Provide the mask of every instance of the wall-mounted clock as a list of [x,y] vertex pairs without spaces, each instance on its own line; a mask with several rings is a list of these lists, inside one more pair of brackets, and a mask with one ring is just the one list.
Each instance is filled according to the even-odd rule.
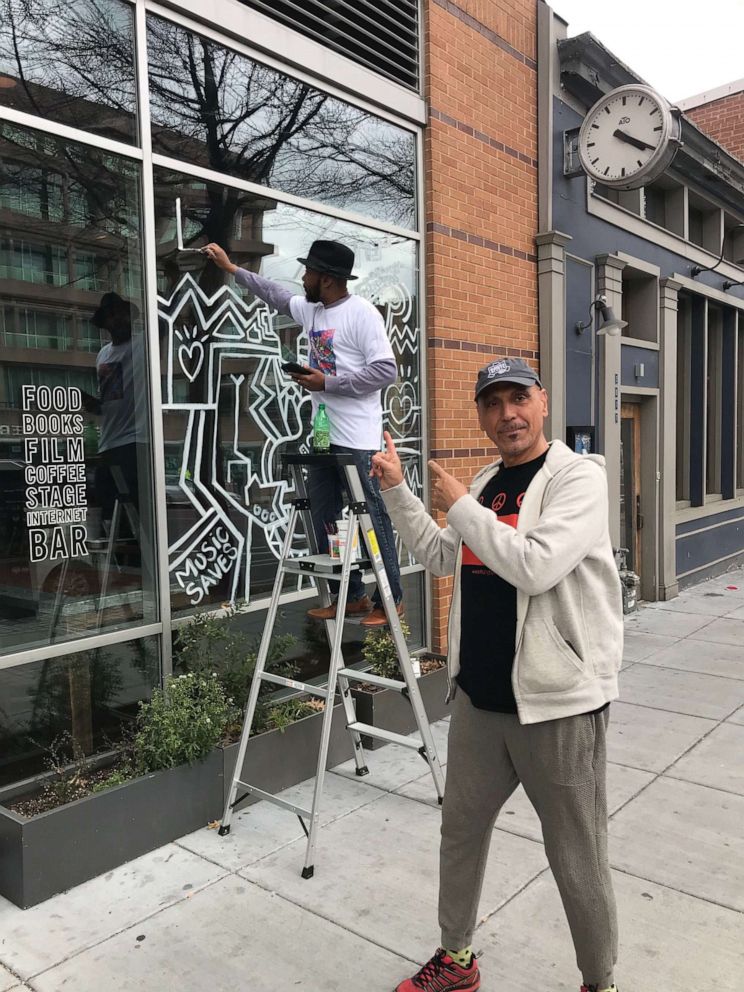
[[604,95],[588,112],[579,131],[578,152],[581,165],[590,178],[608,187],[620,189],[632,189],[648,184],[669,167],[680,145],[680,115],[650,86],[632,84],[619,87]]

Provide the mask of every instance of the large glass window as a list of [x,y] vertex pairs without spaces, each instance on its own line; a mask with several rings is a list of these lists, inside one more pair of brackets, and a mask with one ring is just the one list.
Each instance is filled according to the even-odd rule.
[[735,484],[738,496],[744,488],[744,318],[740,310],[736,317],[736,452],[736,477]]
[[0,104],[127,143],[137,142],[134,52],[133,6],[121,0],[0,0]]
[[139,700],[149,698],[153,686],[158,685],[160,665],[156,638],[146,638],[0,670],[0,787],[48,770],[54,752],[61,761],[107,749],[120,735],[122,726],[131,726]]
[[148,26],[153,151],[239,178],[406,227],[415,226],[415,143],[414,134],[168,21],[150,16]]
[[692,396],[692,345],[691,306],[689,297],[680,293],[678,307],[677,332],[676,418],[676,500],[683,503],[690,501],[691,418]]
[[[383,396],[386,427],[400,440],[410,484],[419,492],[422,478],[422,441],[416,243],[223,186],[156,168],[155,183],[158,260],[171,583],[175,615],[182,615],[229,600],[249,600],[269,594],[288,520],[288,487],[281,474],[281,453],[306,446],[310,430],[309,398],[279,370],[283,357],[306,358],[309,342],[293,321],[252,298],[200,254],[178,252],[176,240],[175,197],[180,197],[184,219],[184,238],[197,245],[213,240],[224,246],[234,261],[301,293],[302,264],[298,260],[316,238],[335,238],[350,246],[356,255],[354,291],[374,302],[382,314],[398,363],[399,379]],[[199,567],[206,550],[219,544],[221,566]]]
[[140,166],[135,162],[39,132],[0,124],[0,203],[4,225],[0,247],[0,652],[67,640],[156,619],[148,397],[141,248]]
[[706,461],[705,484],[706,494],[721,494],[723,386],[723,344],[722,313],[719,307],[708,306],[708,319],[706,359]]

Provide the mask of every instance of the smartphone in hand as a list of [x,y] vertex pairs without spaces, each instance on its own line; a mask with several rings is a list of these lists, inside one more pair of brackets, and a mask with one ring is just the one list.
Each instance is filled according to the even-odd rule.
[[281,364],[281,368],[286,372],[298,375],[307,375],[312,373],[312,369],[302,366],[295,362],[286,362]]

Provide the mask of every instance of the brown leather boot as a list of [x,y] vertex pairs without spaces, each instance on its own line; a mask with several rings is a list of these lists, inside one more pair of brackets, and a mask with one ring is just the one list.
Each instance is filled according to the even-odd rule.
[[[347,602],[346,606],[345,615],[357,615],[369,613],[372,609],[372,603],[368,596],[364,595],[361,599],[355,601]],[[312,619],[322,621],[335,619],[337,612],[337,604],[334,603],[327,607],[319,607],[311,609],[307,611],[307,616]]]
[[[382,607],[376,607],[369,615],[362,620],[360,625],[364,627],[381,627],[388,626],[388,620],[385,612]],[[404,611],[402,602],[395,606],[399,617],[404,616]]]

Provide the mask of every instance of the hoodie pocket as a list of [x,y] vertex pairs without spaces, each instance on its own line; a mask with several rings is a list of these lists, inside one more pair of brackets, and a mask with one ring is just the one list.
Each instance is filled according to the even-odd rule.
[[527,693],[554,692],[564,691],[575,687],[587,680],[586,665],[577,652],[562,636],[554,624],[550,620],[536,618],[525,623],[519,649],[517,666],[519,687]]

